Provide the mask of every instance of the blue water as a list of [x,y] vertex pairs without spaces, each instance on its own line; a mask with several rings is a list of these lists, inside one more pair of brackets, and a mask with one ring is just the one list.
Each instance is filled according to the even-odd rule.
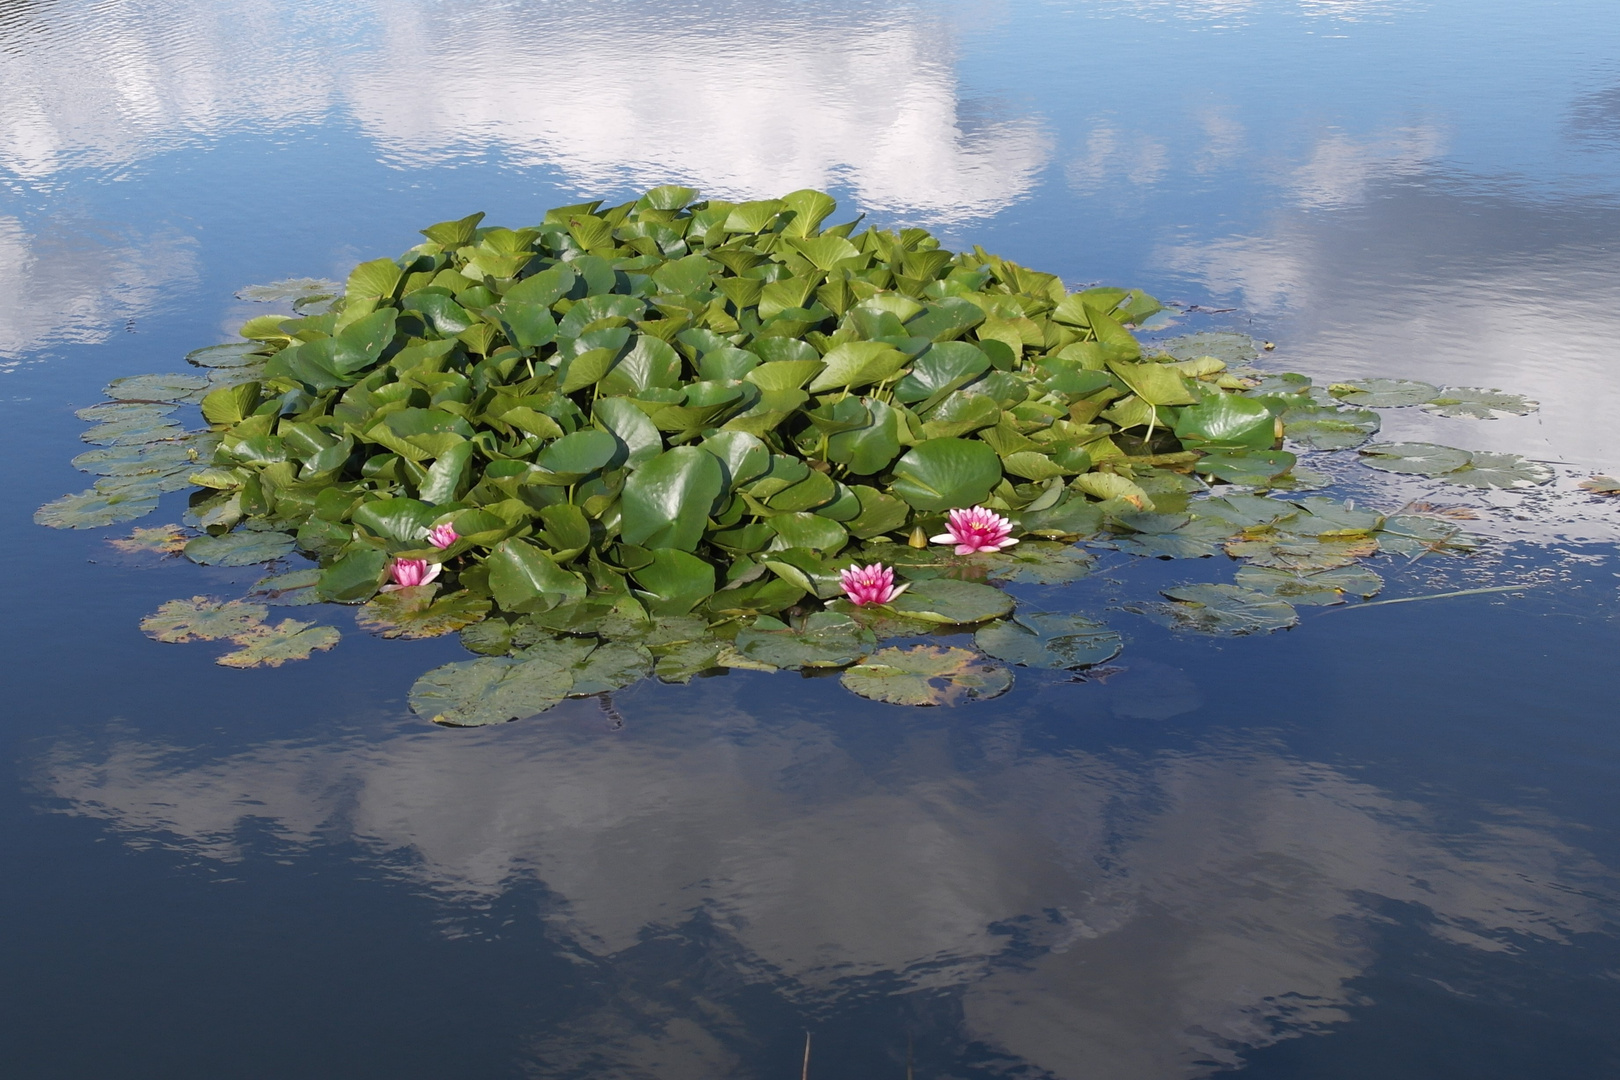
[[[1620,408],[1620,16],[1611,3],[1375,0],[772,4],[149,1],[0,5],[0,522],[6,703],[0,735],[0,1055],[8,1075],[35,1077],[794,1077],[812,1033],[810,1076],[922,1078],[1034,1077],[1605,1078],[1620,1074],[1620,737],[1613,708],[1620,508],[1575,486],[1620,464],[1612,419]],[[479,209],[513,226],[579,196],[616,198],[673,179],[728,197],[822,186],[879,224],[916,223],[1080,282],[1126,283],[1189,306],[1168,332],[1216,325],[1275,342],[1266,364],[1329,378],[1390,375],[1527,392],[1541,412],[1484,423],[1386,411],[1384,432],[1555,462],[1559,480],[1532,494],[1477,495],[1347,471],[1349,491],[1386,510],[1412,497],[1470,504],[1489,543],[1475,558],[1380,563],[1390,598],[1516,582],[1526,590],[1356,610],[1305,608],[1301,627],[1261,638],[1211,639],[1172,632],[1122,608],[1177,580],[1229,580],[1229,566],[1104,556],[1102,572],[1049,599],[1098,613],[1127,637],[1113,673],[1079,683],[1023,672],[1009,696],[954,709],[906,711],[852,697],[831,680],[741,673],[616,694],[617,720],[589,699],[496,730],[437,730],[404,707],[418,673],[464,654],[455,640],[381,642],[333,610],[340,647],[278,670],[229,671],[203,649],[150,642],[137,622],[172,597],[239,594],[261,574],[119,555],[103,541],[128,527],[65,533],[34,526],[33,508],[88,482],[70,466],[87,406],[111,377],[168,370],[264,308],[233,297],[247,283],[325,274],[407,247],[419,226]],[[147,524],[179,519],[178,493]]]

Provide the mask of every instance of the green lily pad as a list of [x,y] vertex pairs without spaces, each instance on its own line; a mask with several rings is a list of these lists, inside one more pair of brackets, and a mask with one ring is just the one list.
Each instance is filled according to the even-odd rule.
[[1066,584],[1089,576],[1095,568],[1095,558],[1075,545],[1049,541],[1025,540],[1018,545],[993,553],[980,553],[969,558],[986,565],[990,580],[1016,583],[1052,586]]
[[1480,545],[1479,541],[1465,533],[1455,524],[1428,515],[1395,515],[1388,519],[1378,537],[1381,549],[1399,555],[1414,557],[1430,553],[1463,553],[1477,549]]
[[98,446],[128,446],[173,440],[186,434],[184,428],[177,422],[165,416],[154,414],[145,414],[134,417],[100,423],[80,434],[82,441]]
[[231,566],[245,566],[272,561],[292,553],[297,545],[293,537],[278,532],[238,530],[221,536],[202,535],[188,542],[184,550],[187,558],[202,565]]
[[1342,603],[1349,596],[1368,598],[1377,594],[1383,588],[1383,579],[1373,571],[1359,566],[1348,566],[1306,573],[1302,573],[1255,566],[1246,566],[1239,569],[1234,579],[1237,586],[1282,599],[1296,606],[1305,605],[1318,606]]
[[1380,430],[1381,421],[1377,413],[1365,409],[1345,410],[1308,406],[1285,411],[1281,417],[1286,438],[1308,449],[1329,451],[1357,448]]
[[96,528],[140,518],[154,511],[159,503],[155,493],[128,494],[115,492],[110,493],[88,490],[77,494],[64,496],[38,509],[33,518],[36,524],[59,529],[79,529]]
[[1550,467],[1515,454],[1474,452],[1468,466],[1441,475],[1437,478],[1447,483],[1480,488],[1523,489],[1546,484],[1552,481],[1556,474]]
[[306,606],[321,602],[317,590],[321,572],[320,568],[309,568],[266,577],[257,582],[249,592],[249,597],[278,606]]
[[218,665],[237,668],[278,667],[287,662],[306,659],[314,652],[329,650],[336,646],[341,638],[340,632],[332,627],[286,619],[274,626],[264,625],[251,632],[235,636],[231,639],[244,647],[216,659]]
[[1258,358],[1260,354],[1259,345],[1254,338],[1242,333],[1217,331],[1188,334],[1156,343],[1155,348],[1180,360],[1190,360],[1202,357],[1211,357],[1231,365],[1243,364]]
[[329,280],[304,277],[287,279],[266,284],[246,286],[236,293],[237,298],[257,302],[289,302],[309,297],[337,295],[343,292],[343,285]]
[[1334,384],[1328,388],[1333,396],[1351,405],[1369,408],[1387,408],[1420,405],[1433,399],[1439,394],[1439,389],[1428,383],[1402,379],[1374,378]]
[[1434,477],[1463,468],[1472,460],[1472,455],[1467,451],[1436,444],[1416,442],[1375,443],[1360,449],[1362,462],[1369,467],[1383,471]]
[[951,647],[916,646],[911,648],[889,648],[880,650],[845,672],[840,678],[845,687],[860,696],[892,704],[914,706],[952,706],[967,700],[984,700],[998,696],[1010,689],[1013,681],[1011,671],[988,662],[980,655],[970,650]]
[[165,602],[157,611],[141,620],[142,631],[156,640],[168,643],[182,643],[197,640],[209,641],[227,639],[254,632],[261,628],[269,610],[263,605],[238,601],[219,601],[202,595]]
[[889,607],[902,615],[932,623],[951,625],[968,625],[1006,616],[1014,606],[1013,599],[1000,590],[988,585],[948,578],[914,581],[908,591],[890,602]]
[[197,462],[186,442],[167,442],[156,445],[116,446],[92,450],[79,454],[71,463],[80,470],[100,475],[133,475],[175,473],[188,473],[197,467]]
[[1360,559],[1378,554],[1381,542],[1372,536],[1340,540],[1283,539],[1251,541],[1241,540],[1228,543],[1225,550],[1231,556],[1244,559],[1252,565],[1292,571],[1306,572],[1352,565]]
[[776,668],[786,669],[843,667],[856,662],[870,651],[875,638],[850,617],[832,612],[822,612],[811,616],[801,629],[770,629],[748,628],[738,632],[734,647],[742,656]]
[[435,582],[379,594],[361,607],[355,620],[360,628],[387,638],[421,639],[435,637],[459,630],[483,619],[491,611],[490,599],[476,596],[464,590],[438,598],[439,584]]
[[654,675],[661,681],[674,684],[684,684],[703,672],[715,669],[726,643],[706,637],[701,639],[654,647],[649,645],[649,651],[655,656]]
[[503,723],[543,713],[562,701],[575,685],[571,665],[540,658],[488,657],[442,665],[419,678],[410,691],[409,704],[414,713],[446,726],[469,727]]
[[214,369],[240,369],[261,365],[269,359],[265,344],[257,341],[241,341],[204,347],[188,353],[185,359],[196,366]]
[[1102,624],[1074,614],[1034,612],[1019,612],[1010,620],[983,627],[975,634],[975,645],[989,656],[1023,666],[1052,669],[1077,669],[1105,662],[1118,654],[1122,648],[1122,641],[1119,635]]
[[1456,418],[1493,419],[1506,415],[1527,415],[1539,409],[1539,403],[1518,395],[1492,389],[1448,387],[1423,405],[1423,410],[1443,416]]
[[1176,602],[1161,609],[1169,615],[1173,625],[1180,628],[1212,633],[1243,635],[1269,632],[1294,626],[1298,621],[1297,613],[1291,605],[1264,593],[1234,585],[1194,584],[1163,590],[1161,594]]
[[197,400],[200,394],[210,388],[210,380],[201,376],[178,374],[153,374],[127,377],[114,380],[104,388],[103,393],[109,398],[122,401],[183,402]]
[[168,417],[180,407],[172,403],[131,402],[123,401],[108,401],[76,410],[75,415],[78,419],[99,424],[133,421],[146,421],[156,423],[168,422]]
[[549,630],[538,626],[528,619],[510,620],[497,616],[487,618],[463,628],[460,635],[461,644],[470,651],[481,655],[498,656],[505,655],[530,647],[553,636]]
[[1376,512],[1357,509],[1353,504],[1320,497],[1311,497],[1296,502],[1297,512],[1275,522],[1277,530],[1290,534],[1324,540],[1347,539],[1372,534],[1381,528],[1386,516]]
[[638,644],[619,642],[608,642],[597,647],[582,659],[575,661],[570,667],[574,682],[568,696],[581,697],[613,692],[635,683],[651,674],[655,661],[647,648]]

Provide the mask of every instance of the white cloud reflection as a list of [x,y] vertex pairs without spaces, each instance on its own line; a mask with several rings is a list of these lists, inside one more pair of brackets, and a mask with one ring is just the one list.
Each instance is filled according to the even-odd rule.
[[[870,770],[817,722],[757,722],[733,696],[743,679],[727,679],[660,696],[656,723],[632,723],[623,733],[604,733],[592,703],[573,703],[542,721],[456,735],[407,728],[377,742],[269,743],[210,760],[124,732],[99,749],[62,744],[39,765],[37,780],[72,813],[103,819],[137,844],[159,844],[226,861],[238,859],[244,824],[298,846],[352,838],[406,878],[456,903],[482,904],[524,880],[541,881],[559,905],[548,918],[568,945],[607,961],[702,912],[735,944],[714,956],[742,979],[768,979],[789,996],[836,996],[866,977],[885,976],[911,988],[953,988],[962,995],[966,1032],[1058,1077],[1121,1080],[1207,1075],[1241,1051],[1345,1020],[1354,980],[1372,960],[1371,934],[1391,903],[1421,911],[1432,933],[1459,946],[1490,951],[1601,929],[1608,878],[1589,856],[1558,839],[1551,824],[1504,812],[1463,835],[1440,827],[1423,808],[1328,767],[1257,746],[1164,754],[1137,767],[1085,753],[1020,753],[1017,723],[986,724],[978,733],[987,766],[959,772],[949,733],[917,726],[894,755],[904,768]],[[594,1060],[616,1076],[701,1077],[724,1065],[728,1021],[693,984],[690,1010],[650,1019],[620,998],[594,1017],[535,1039],[545,1061]],[[1098,708],[1096,696],[1065,699],[1069,708]],[[1012,960],[1008,928],[1026,952]]]

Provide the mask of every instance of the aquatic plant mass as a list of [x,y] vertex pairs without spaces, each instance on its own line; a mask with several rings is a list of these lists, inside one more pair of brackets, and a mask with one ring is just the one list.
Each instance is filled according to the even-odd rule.
[[[611,692],[647,676],[680,682],[712,669],[840,669],[850,691],[895,704],[937,704],[1001,694],[1013,683],[1009,665],[1078,671],[1114,656],[1119,635],[1084,615],[1018,606],[1006,585],[1059,586],[1091,572],[1089,546],[1170,559],[1229,554],[1243,563],[1233,584],[1187,584],[1138,609],[1197,631],[1255,633],[1293,625],[1296,606],[1374,596],[1382,582],[1363,562],[1379,552],[1466,550],[1468,541],[1444,515],[1373,512],[1317,495],[1327,478],[1299,467],[1295,451],[1358,451],[1367,466],[1475,487],[1527,487],[1552,478],[1545,465],[1418,442],[1370,445],[1380,409],[1411,406],[1478,420],[1535,408],[1511,393],[1384,379],[1316,387],[1304,376],[1257,372],[1253,342],[1239,334],[1197,334],[1145,347],[1131,330],[1161,310],[1153,296],[1114,287],[1081,290],[983,251],[948,252],[927,231],[825,226],[835,201],[813,190],[755,202],[699,201],[696,190],[668,185],[611,209],[597,202],[553,209],[533,228],[483,227],[481,214],[431,226],[404,256],[361,263],[342,285],[307,278],[244,290],[245,298],[292,304],[293,312],[250,319],[237,340],[190,354],[199,373],[124,377],[80,416],[95,423],[75,464],[103,479],[40,510],[35,520],[59,528],[101,527],[150,513],[163,492],[194,488],[186,526],[138,530],[119,544],[223,566],[306,560],[261,581],[247,598],[173,600],[143,624],[158,641],[232,640],[228,666],[275,665],[335,646],[337,629],[289,619],[270,626],[267,604],[359,604],[358,626],[386,637],[423,638],[456,632],[475,657],[424,674],[410,694],[415,711],[445,725],[484,725],[539,713],[567,697]],[[172,414],[197,403],[208,430],[185,430]],[[971,631],[972,649],[932,639]]]

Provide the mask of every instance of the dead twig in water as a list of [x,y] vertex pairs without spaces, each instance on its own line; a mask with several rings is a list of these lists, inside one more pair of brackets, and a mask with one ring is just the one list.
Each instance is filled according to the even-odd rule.
[[808,1080],[808,1073],[810,1060],[811,1044],[811,1034],[807,1029],[804,1052],[803,1065],[801,1076],[801,1080]]
[[1537,583],[1524,583],[1520,584],[1462,590],[1383,600],[1325,609],[1329,611],[1337,610],[1341,611],[1394,604],[1398,604],[1430,600],[1516,591],[1537,587]]

